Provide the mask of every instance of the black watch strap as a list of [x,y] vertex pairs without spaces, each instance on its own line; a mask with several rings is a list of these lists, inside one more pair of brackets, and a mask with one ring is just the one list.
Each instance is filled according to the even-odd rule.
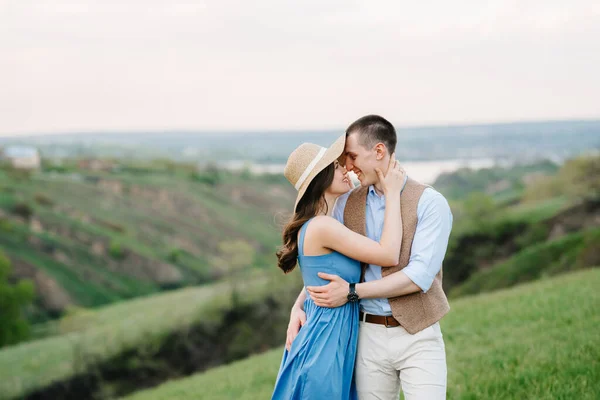
[[355,289],[356,283],[350,283],[349,286],[348,301],[353,302],[357,302],[359,299],[359,297]]

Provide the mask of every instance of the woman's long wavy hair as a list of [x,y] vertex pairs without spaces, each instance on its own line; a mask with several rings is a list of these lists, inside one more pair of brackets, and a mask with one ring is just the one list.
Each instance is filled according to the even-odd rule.
[[[318,214],[324,204],[327,207],[324,196],[325,192],[332,184],[335,174],[335,163],[331,163],[313,179],[297,206],[294,214],[283,230],[283,244],[276,253],[278,260],[278,267],[282,269],[286,274],[292,271],[295,267],[297,263],[298,251],[298,233],[304,223]],[[326,214],[329,211],[325,210]]]

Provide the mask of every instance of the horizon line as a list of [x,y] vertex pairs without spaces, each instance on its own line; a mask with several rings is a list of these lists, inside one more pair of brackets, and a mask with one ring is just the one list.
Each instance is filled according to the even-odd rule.
[[[262,134],[288,132],[288,133],[303,132],[323,132],[346,131],[343,129],[330,127],[314,128],[252,128],[248,129],[236,128],[160,128],[145,129],[143,128],[127,129],[79,129],[60,131],[47,131],[12,133],[4,133],[0,132],[0,138],[13,139],[21,139],[45,136],[65,136],[79,134],[83,135],[124,133],[136,135],[140,134],[157,133],[190,133],[213,134],[253,134],[258,133]],[[529,124],[554,123],[600,122],[600,117],[590,117],[588,118],[533,119],[529,120],[525,119],[521,120],[460,123],[461,122],[452,122],[435,124],[393,125],[397,130],[408,129],[445,128],[454,127],[476,127],[506,125]]]

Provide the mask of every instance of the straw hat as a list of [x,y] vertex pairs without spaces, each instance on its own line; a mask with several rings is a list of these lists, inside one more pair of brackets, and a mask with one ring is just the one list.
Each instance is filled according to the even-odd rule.
[[288,159],[284,170],[284,174],[287,179],[296,189],[298,193],[294,207],[295,211],[299,201],[305,193],[309,185],[316,175],[341,156],[345,146],[345,140],[346,136],[342,134],[328,149],[312,143],[303,143],[291,153]]

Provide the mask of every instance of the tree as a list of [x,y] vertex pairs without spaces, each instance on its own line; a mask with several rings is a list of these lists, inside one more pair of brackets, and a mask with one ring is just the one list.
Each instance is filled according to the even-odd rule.
[[600,156],[595,155],[591,156],[583,156],[567,161],[561,169],[559,175],[567,195],[572,198],[596,198],[600,197]]
[[0,251],[0,314],[2,321],[0,324],[0,347],[17,343],[27,338],[30,333],[30,327],[28,322],[23,315],[23,311],[26,306],[30,305],[34,298],[34,287],[32,282],[28,280],[22,280],[13,285],[8,280],[11,270],[10,260]]
[[524,197],[525,201],[538,201],[559,196],[566,196],[571,199],[596,199],[600,197],[600,156],[596,155],[584,155],[566,161],[559,171],[556,175],[543,178],[529,187],[527,189]]

